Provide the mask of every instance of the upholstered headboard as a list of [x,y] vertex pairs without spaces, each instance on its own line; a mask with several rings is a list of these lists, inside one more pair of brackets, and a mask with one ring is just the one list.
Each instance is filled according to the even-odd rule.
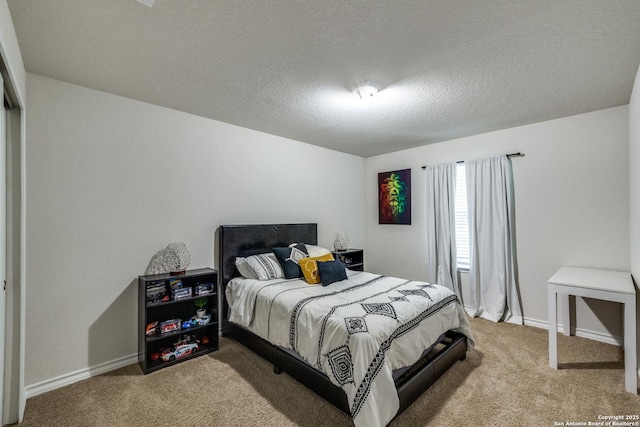
[[317,223],[302,223],[300,224],[264,224],[242,225],[221,225],[218,230],[219,248],[218,272],[220,280],[222,296],[221,300],[222,306],[221,314],[222,330],[225,331],[228,307],[225,292],[226,285],[231,279],[239,274],[235,265],[235,259],[238,255],[244,257],[261,253],[271,252],[272,248],[286,246],[294,242],[317,245]]
[[221,284],[224,288],[230,279],[238,275],[235,265],[235,257],[240,256],[248,256],[271,251],[273,247],[287,246],[294,242],[317,245],[317,223],[301,223],[299,224],[264,224],[242,225],[219,225],[219,259],[218,266]]

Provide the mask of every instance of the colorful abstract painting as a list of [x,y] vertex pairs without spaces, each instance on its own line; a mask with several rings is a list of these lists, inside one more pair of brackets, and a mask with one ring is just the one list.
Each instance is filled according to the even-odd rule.
[[397,171],[378,173],[379,207],[379,224],[411,224],[411,168]]

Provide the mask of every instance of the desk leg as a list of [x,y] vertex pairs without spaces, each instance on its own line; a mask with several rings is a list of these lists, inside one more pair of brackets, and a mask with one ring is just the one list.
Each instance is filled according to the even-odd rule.
[[549,341],[549,366],[552,368],[557,369],[557,297],[555,284],[548,284],[548,319]]
[[637,377],[636,328],[636,305],[635,294],[628,297],[624,304],[624,348],[625,370],[625,387],[628,392],[635,394],[637,394]]
[[559,294],[558,297],[560,301],[560,305],[562,312],[562,318],[563,332],[565,336],[571,336],[571,296],[568,294]]

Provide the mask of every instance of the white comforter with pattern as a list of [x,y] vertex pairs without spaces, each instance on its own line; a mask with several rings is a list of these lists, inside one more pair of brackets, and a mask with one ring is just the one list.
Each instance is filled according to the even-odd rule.
[[430,347],[441,334],[449,330],[457,330],[468,337],[469,351],[473,345],[473,338],[465,312],[454,293],[443,286],[368,273],[348,271],[348,279],[327,286],[311,285],[300,279],[262,281],[239,278],[232,279],[227,286],[226,294],[230,309],[229,321],[243,326],[273,344],[294,350],[311,365],[325,374],[346,392],[355,426],[385,426],[397,413],[399,402],[392,375],[393,370],[411,365],[417,361],[425,349]]

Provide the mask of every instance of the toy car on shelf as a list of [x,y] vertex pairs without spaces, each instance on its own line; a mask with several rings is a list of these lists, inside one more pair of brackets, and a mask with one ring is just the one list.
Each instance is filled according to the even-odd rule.
[[181,328],[181,319],[173,319],[171,320],[163,321],[160,325],[160,333],[162,334],[175,331],[179,331]]
[[187,320],[182,323],[182,329],[188,329],[194,327],[198,325],[197,321],[193,318],[188,320]]
[[178,300],[191,297],[192,295],[192,289],[191,287],[188,287],[184,288],[172,289],[172,296],[174,300]]
[[209,323],[211,318],[211,316],[210,314],[206,314],[201,318],[196,319],[198,325],[205,325]]
[[158,281],[149,282],[146,286],[146,297],[147,303],[151,304],[159,302],[166,294],[166,289],[165,282],[162,280]]
[[146,326],[146,336],[154,336],[156,333],[158,325],[158,322],[156,321],[151,323]]
[[166,349],[161,353],[160,358],[164,361],[171,361],[183,357],[190,355],[199,350],[199,345],[194,342],[189,343],[178,343],[175,347],[170,349]]
[[208,295],[208,294],[212,294],[214,289],[213,283],[206,283],[202,284],[198,284],[195,288],[195,294],[199,296]]

